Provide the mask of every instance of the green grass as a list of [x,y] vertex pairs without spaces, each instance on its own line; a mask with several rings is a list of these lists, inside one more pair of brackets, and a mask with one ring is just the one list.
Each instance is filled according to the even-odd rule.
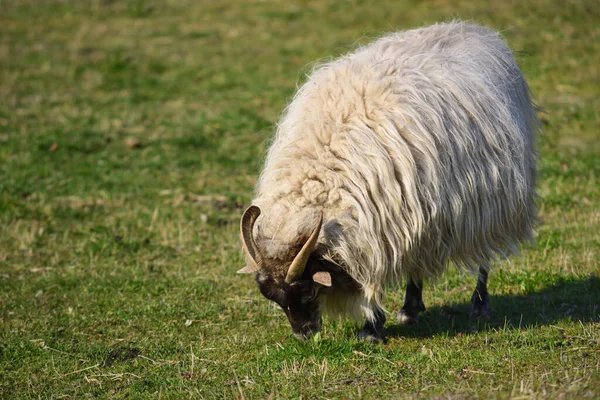
[[[412,1],[216,2],[210,1],[0,0],[0,398],[258,398],[517,397],[600,397],[600,23],[600,9],[595,1],[486,2]],[[541,107],[545,132],[539,139],[541,175],[539,188],[542,223],[536,243],[491,273],[490,284],[494,314],[488,322],[468,319],[468,303],[475,279],[452,271],[425,289],[427,310],[417,328],[398,327],[390,315],[387,343],[377,346],[356,341],[358,328],[348,322],[328,321],[319,338],[306,344],[295,341],[282,313],[260,295],[251,279],[234,273],[243,264],[237,229],[242,209],[249,201],[275,121],[315,60],[339,55],[388,31],[415,27],[456,17],[473,20],[502,31],[512,47]],[[402,306],[402,290],[389,290],[385,303],[390,311]]]

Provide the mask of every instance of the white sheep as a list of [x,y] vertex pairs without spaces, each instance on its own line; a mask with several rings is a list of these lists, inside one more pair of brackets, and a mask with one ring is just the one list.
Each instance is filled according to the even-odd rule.
[[531,238],[536,218],[536,164],[534,138],[540,127],[526,82],[509,49],[497,33],[479,26],[456,21],[402,32],[393,33],[336,60],[317,67],[300,88],[281,119],[257,187],[256,196],[241,222],[242,240],[250,264],[239,273],[256,273],[260,291],[283,308],[297,337],[304,337],[321,329],[321,312],[367,317],[361,337],[375,341],[380,340],[385,320],[381,299],[386,286],[408,281],[405,304],[398,314],[400,323],[416,322],[419,311],[425,310],[421,295],[423,279],[438,277],[452,262],[460,268],[479,272],[479,281],[472,299],[474,314],[488,314],[487,273],[496,254],[505,257],[517,250],[519,243]]

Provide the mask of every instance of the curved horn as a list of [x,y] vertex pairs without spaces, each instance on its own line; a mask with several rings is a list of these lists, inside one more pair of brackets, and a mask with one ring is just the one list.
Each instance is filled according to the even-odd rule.
[[257,206],[251,205],[244,213],[241,219],[240,225],[241,237],[245,252],[250,256],[252,262],[255,266],[259,270],[263,262],[263,258],[261,253],[257,246],[253,236],[253,229],[255,221],[261,213],[261,211]]
[[321,228],[323,218],[323,214],[321,213],[316,227],[309,238],[293,261],[287,273],[285,280],[289,285],[301,277],[303,273],[310,255],[314,248],[316,244]]

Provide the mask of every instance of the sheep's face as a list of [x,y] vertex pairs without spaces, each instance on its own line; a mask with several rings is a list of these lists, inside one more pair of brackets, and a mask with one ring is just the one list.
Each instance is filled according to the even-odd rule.
[[290,284],[284,281],[280,281],[267,274],[262,272],[258,272],[255,277],[261,292],[266,298],[277,303],[287,316],[295,336],[301,340],[305,340],[320,330],[322,323],[322,312],[325,304],[328,287],[311,279],[300,279]]
[[242,243],[250,261],[249,265],[241,269],[237,273],[254,273],[262,294],[269,299],[276,302],[284,311],[297,338],[305,339],[319,330],[322,324],[322,312],[325,302],[325,295],[332,282],[330,273],[325,269],[320,261],[313,253],[316,247],[318,237],[321,230],[323,215],[320,215],[316,225],[308,239],[301,238],[301,248],[291,261],[284,262],[267,257],[255,242],[253,235],[254,224],[261,212],[257,206],[251,206],[245,212],[240,223]]

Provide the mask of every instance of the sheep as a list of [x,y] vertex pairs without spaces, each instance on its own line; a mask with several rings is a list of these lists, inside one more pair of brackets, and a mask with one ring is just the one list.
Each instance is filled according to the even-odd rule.
[[517,252],[520,243],[531,240],[537,219],[535,137],[540,128],[528,86],[511,53],[498,33],[484,27],[456,20],[412,30],[393,33],[340,58],[317,67],[299,89],[281,118],[258,182],[254,199],[241,218],[241,239],[248,263],[239,273],[254,273],[261,293],[283,309],[297,337],[304,340],[321,329],[323,313],[366,319],[359,338],[379,343],[387,317],[381,301],[386,287],[407,282],[404,306],[397,314],[399,324],[417,323],[419,313],[426,310],[422,297],[423,280],[439,277],[452,262],[460,269],[479,274],[472,300],[472,316],[488,316],[487,275],[493,260]]

